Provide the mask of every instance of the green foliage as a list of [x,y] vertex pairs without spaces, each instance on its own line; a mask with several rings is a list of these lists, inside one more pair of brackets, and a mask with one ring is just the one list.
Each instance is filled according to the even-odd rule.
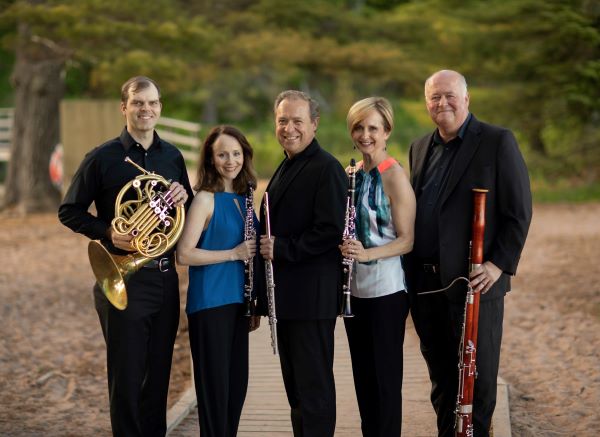
[[532,184],[533,198],[534,202],[545,203],[568,202],[597,202],[600,198],[600,183],[596,182],[587,183],[583,183],[566,179],[550,182],[544,179],[533,179]]
[[[3,0],[0,15],[0,35],[4,49],[12,51],[21,43],[44,48],[41,52],[67,59],[66,82],[68,96],[115,97],[122,82],[135,74],[149,74],[161,84],[166,115],[202,122],[206,127],[227,121],[243,128],[255,141],[260,174],[267,177],[282,158],[272,130],[272,101],[283,88],[303,89],[318,99],[322,106],[322,119],[318,134],[321,143],[345,163],[353,153],[344,122],[350,104],[369,95],[383,95],[394,103],[396,127],[389,142],[390,152],[406,165],[407,144],[433,127],[423,104],[423,82],[434,71],[445,68],[460,70],[468,79],[472,111],[481,119],[508,127],[516,132],[534,179],[564,180],[572,184],[597,182],[600,163],[600,112],[597,103],[600,97],[600,9],[590,0],[423,0],[419,1],[401,0],[188,0],[124,1],[111,0]],[[1,69],[0,102],[11,103],[7,87],[8,69]],[[2,67],[13,63],[13,57],[0,51]]]

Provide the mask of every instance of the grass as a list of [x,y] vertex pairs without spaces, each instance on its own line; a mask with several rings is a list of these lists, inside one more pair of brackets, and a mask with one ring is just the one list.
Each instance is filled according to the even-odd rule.
[[532,182],[533,201],[537,203],[556,203],[560,202],[573,203],[580,203],[600,201],[600,182],[594,182],[587,184],[575,183],[563,180],[551,183],[541,180],[534,180]]

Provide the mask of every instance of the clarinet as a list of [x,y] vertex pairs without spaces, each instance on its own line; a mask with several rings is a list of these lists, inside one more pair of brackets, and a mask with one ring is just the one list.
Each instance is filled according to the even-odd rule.
[[[343,242],[349,239],[356,239],[356,232],[355,223],[356,211],[354,202],[356,170],[356,163],[354,159],[351,159],[348,174],[349,184],[345,217],[345,225],[342,238]],[[351,308],[351,282],[352,278],[354,261],[353,259],[344,257],[342,261],[344,279],[342,291],[342,302],[340,316],[346,318],[354,317]]]
[[[277,334],[276,326],[277,324],[275,300],[275,287],[272,261],[269,259],[265,259],[265,273],[267,293],[268,316],[271,336],[271,344],[274,355],[278,355]],[[270,220],[269,209],[268,192],[264,192],[264,209],[266,224],[266,234],[269,239],[271,238]]]
[[[254,313],[255,304],[253,296],[254,282],[254,256],[249,259],[244,260],[244,271],[245,275],[244,290],[244,299],[246,308],[244,316],[251,317]],[[246,214],[244,224],[244,240],[247,241],[256,239],[256,230],[254,224],[254,185],[251,181],[248,185],[248,189],[245,202],[246,208]]]
[[[472,419],[474,386],[476,375],[476,359],[478,327],[480,292],[475,293],[469,284],[466,297],[461,339],[459,350],[459,359],[458,368],[459,372],[458,389],[455,414],[455,437],[473,437],[473,424]],[[474,209],[472,225],[472,238],[470,244],[469,272],[479,267],[483,262],[483,248],[485,221],[485,205],[487,189],[473,189],[474,199]]]

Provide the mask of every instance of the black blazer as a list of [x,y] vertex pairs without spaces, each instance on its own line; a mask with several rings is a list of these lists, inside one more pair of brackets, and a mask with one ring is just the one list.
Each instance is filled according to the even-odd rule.
[[[504,272],[491,289],[481,297],[483,301],[503,296],[510,288],[510,276],[515,274],[528,231],[532,215],[532,200],[527,169],[513,134],[507,129],[480,122],[472,115],[461,146],[454,159],[444,191],[440,197],[439,221],[439,237],[440,268],[442,284],[446,287],[455,277],[468,275],[469,242],[471,238],[471,225],[473,210],[473,188],[488,189],[486,204],[486,224],[484,238],[484,261],[491,261]],[[416,193],[421,189],[424,164],[433,133],[412,142],[409,153],[412,185]],[[464,287],[455,287],[449,294],[450,300],[463,301]],[[409,270],[419,267],[412,265]]]
[[[269,192],[271,235],[275,237],[273,268],[274,274],[276,313],[278,319],[289,319],[304,320],[334,318],[338,315],[341,292],[341,256],[338,246],[341,242],[343,230],[348,181],[342,165],[330,154],[322,149],[315,138],[305,150],[294,158],[299,160],[284,174],[275,193]],[[261,284],[258,295],[259,313],[266,314],[266,299],[264,281],[264,262],[260,261]],[[261,234],[265,234],[264,202],[260,212]],[[267,192],[271,187],[272,179],[267,188]],[[274,174],[279,174],[280,168]]]

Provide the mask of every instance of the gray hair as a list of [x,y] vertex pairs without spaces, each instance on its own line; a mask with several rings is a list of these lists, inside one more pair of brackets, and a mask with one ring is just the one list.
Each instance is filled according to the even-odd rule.
[[297,100],[301,100],[305,101],[309,103],[309,109],[311,121],[314,121],[319,118],[319,105],[317,101],[311,98],[308,94],[301,91],[295,90],[287,90],[282,92],[276,97],[273,109],[275,114],[278,107],[284,99]]

